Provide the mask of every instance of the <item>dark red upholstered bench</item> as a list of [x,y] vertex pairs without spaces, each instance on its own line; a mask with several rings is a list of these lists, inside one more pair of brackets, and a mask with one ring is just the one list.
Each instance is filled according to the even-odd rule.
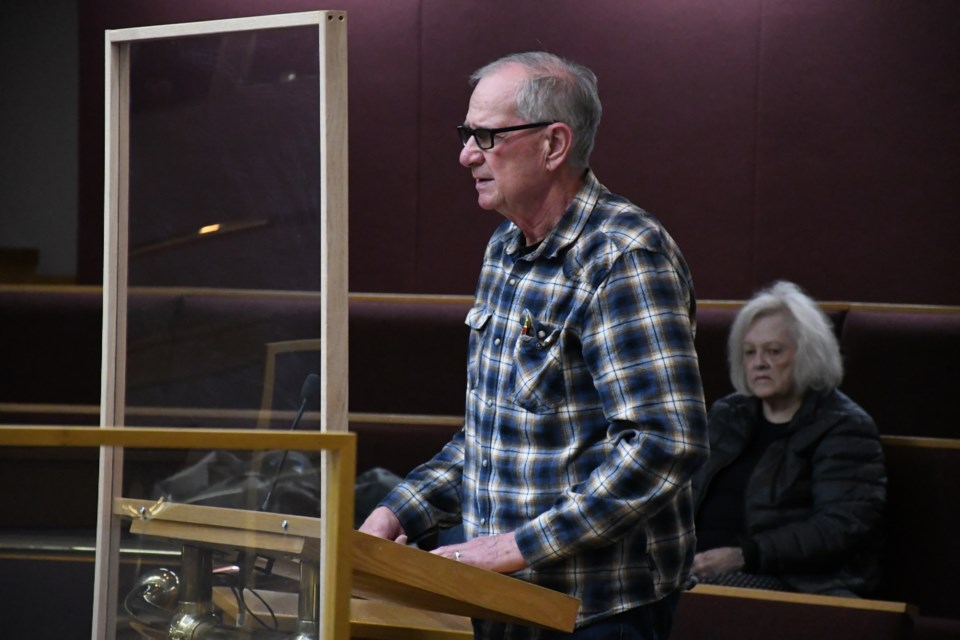
[[899,307],[895,305],[851,305],[843,324],[841,344],[847,374],[841,388],[874,417],[881,434],[927,437],[960,438],[960,422],[957,418],[955,401],[960,383],[960,312],[954,307]]
[[915,438],[884,436],[882,440],[888,475],[888,500],[886,517],[887,545],[883,558],[884,588],[880,596],[887,599],[906,601],[918,606],[921,624],[927,618],[953,618],[955,637],[960,639],[960,545],[956,542],[960,528],[960,439]]
[[351,412],[401,414],[460,415],[464,413],[466,384],[466,355],[469,332],[465,319],[473,298],[462,296],[411,296],[376,294],[351,294],[349,309],[349,388]]
[[410,416],[379,414],[351,414],[349,427],[350,431],[357,434],[357,473],[376,467],[385,468],[402,477],[418,465],[427,461],[445,445],[462,426],[462,420],[458,418],[426,415]]
[[903,603],[745,589],[707,585],[699,585],[691,590],[682,594],[677,608],[671,640],[842,640],[859,639],[882,640],[907,640],[911,638],[916,608]]
[[102,295],[98,287],[41,287],[7,286],[0,289],[0,401],[45,405],[79,405],[99,402],[100,382]]
[[899,638],[917,640],[941,640],[960,638],[960,550],[955,541],[960,522],[960,440],[883,436],[882,441],[888,467],[888,507],[886,517],[887,543],[883,556],[884,586],[874,601],[701,585],[682,595],[672,640],[709,638],[713,640],[794,639]]

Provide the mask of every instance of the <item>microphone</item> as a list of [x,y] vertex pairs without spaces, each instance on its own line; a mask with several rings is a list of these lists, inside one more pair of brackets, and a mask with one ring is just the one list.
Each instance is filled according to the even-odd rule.
[[[242,627],[245,623],[248,610],[243,595],[252,576],[257,558],[257,554],[250,555],[247,551],[241,550],[238,554],[236,587],[239,591],[237,621],[237,626]],[[296,429],[305,411],[308,401],[318,393],[321,381],[320,376],[314,373],[309,373],[304,381],[301,391],[301,403],[288,431]],[[261,512],[266,511],[270,500],[277,485],[288,457],[289,450],[285,449],[273,477],[270,487],[257,510]],[[263,572],[267,574],[272,573],[273,559],[269,558]]]
[[[316,395],[319,391],[321,381],[320,376],[314,373],[309,373],[304,381],[301,391],[301,402],[298,410],[290,426],[289,431],[294,431],[297,427],[302,417],[309,400]],[[271,485],[260,506],[258,511],[265,511],[271,497],[276,487],[288,456],[288,450],[285,449],[280,462],[277,467]]]

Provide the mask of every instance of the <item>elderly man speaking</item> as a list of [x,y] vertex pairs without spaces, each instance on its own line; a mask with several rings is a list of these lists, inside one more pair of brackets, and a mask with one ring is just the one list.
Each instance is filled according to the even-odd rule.
[[704,403],[694,343],[695,301],[690,272],[677,245],[653,216],[602,186],[588,166],[601,111],[595,76],[589,69],[545,52],[514,54],[491,63],[472,74],[473,91],[464,123],[457,128],[463,145],[459,162],[471,172],[481,208],[499,212],[505,219],[488,242],[473,306],[465,319],[470,328],[464,428],[431,460],[414,470],[374,510],[359,530],[399,542],[462,523],[465,541],[436,548],[433,553],[536,583],[582,600],[574,634],[553,634],[532,628],[474,620],[476,638],[627,638],[667,640],[680,587],[688,580],[695,542],[690,479],[708,455]]

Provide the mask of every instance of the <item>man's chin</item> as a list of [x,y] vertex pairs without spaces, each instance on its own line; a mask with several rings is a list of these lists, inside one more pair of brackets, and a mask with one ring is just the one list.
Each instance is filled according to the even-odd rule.
[[481,194],[478,198],[478,204],[481,209],[488,210],[496,210],[496,203],[493,199],[485,197]]

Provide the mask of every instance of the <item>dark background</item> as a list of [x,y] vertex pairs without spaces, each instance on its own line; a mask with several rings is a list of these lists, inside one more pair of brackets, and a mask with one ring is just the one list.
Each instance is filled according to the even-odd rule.
[[793,278],[819,299],[960,305],[957,209],[960,204],[960,4],[954,0],[738,0],[558,1],[344,0],[332,4],[301,0],[256,1],[88,0],[79,7],[79,148],[77,282],[99,283],[102,266],[103,29],[318,9],[344,9],[349,19],[350,290],[359,291],[472,294],[485,240],[501,217],[478,209],[469,175],[458,164],[454,126],[463,120],[470,90],[465,79],[477,67],[507,52],[542,48],[587,64],[598,74],[605,112],[592,165],[602,182],[660,217],[688,256],[700,298],[743,298],[775,278]]

